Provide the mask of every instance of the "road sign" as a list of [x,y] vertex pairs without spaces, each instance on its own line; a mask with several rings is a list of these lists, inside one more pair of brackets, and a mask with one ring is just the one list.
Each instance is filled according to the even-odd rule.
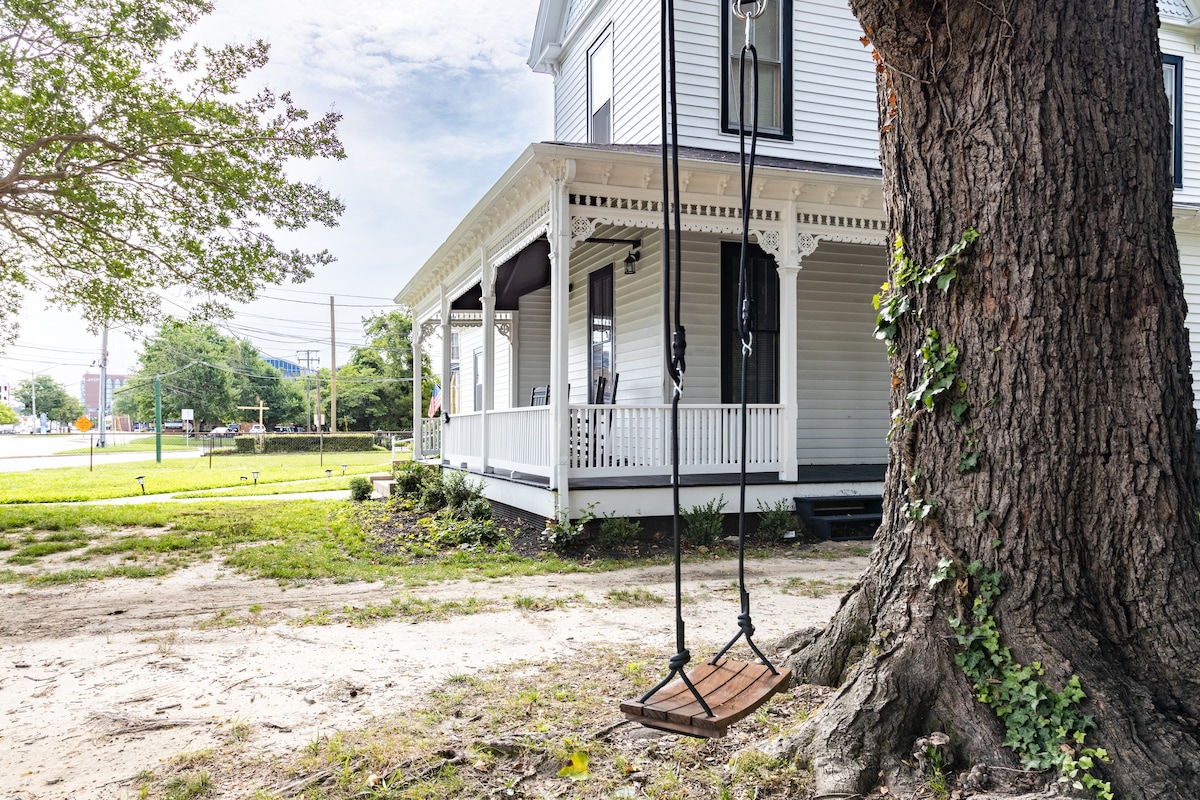
[[82,433],[86,433],[95,425],[90,419],[85,416],[81,416],[74,422],[74,426]]
[[194,420],[194,410],[189,408],[181,408],[181,419],[185,421],[190,421]]

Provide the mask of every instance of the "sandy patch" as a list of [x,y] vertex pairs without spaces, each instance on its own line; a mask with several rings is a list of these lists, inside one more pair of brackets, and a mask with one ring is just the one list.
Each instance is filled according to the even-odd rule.
[[[121,579],[40,589],[0,586],[0,798],[22,799],[133,797],[133,776],[179,753],[228,746],[239,730],[251,730],[254,747],[267,755],[291,753],[325,733],[364,726],[374,717],[403,711],[418,697],[452,675],[519,660],[554,661],[604,642],[661,643],[664,661],[673,647],[670,566],[597,574],[562,575],[439,584],[410,591],[416,597],[455,601],[475,598],[485,606],[481,613],[415,622],[396,617],[365,626],[296,624],[322,611],[385,604],[406,591],[382,584],[310,584],[286,589],[273,582],[240,578],[212,561],[154,580]],[[747,564],[758,641],[762,644],[798,627],[827,622],[842,593],[831,588],[850,584],[867,566],[863,556],[824,561],[787,556]],[[685,566],[689,644],[722,641],[736,632],[737,599],[734,561]],[[669,601],[652,607],[623,607],[605,601],[607,590],[642,587]],[[540,612],[516,609],[513,598],[520,595],[563,599]],[[238,796],[234,786],[215,796]]]

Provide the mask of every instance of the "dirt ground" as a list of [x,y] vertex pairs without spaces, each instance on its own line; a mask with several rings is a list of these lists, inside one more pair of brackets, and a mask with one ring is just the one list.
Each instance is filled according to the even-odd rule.
[[[253,727],[255,748],[266,758],[291,754],[329,732],[363,728],[375,718],[401,712],[425,692],[452,676],[515,661],[558,662],[608,642],[661,643],[664,660],[674,648],[671,567],[439,584],[409,591],[382,584],[313,584],[283,588],[275,582],[245,579],[212,562],[178,571],[161,579],[120,579],[39,589],[9,585],[0,591],[0,799],[34,800],[136,797],[135,776],[180,753],[224,746],[240,730]],[[827,622],[843,592],[866,567],[867,558],[828,551],[823,559],[782,556],[746,564],[758,641],[765,644],[795,628]],[[736,562],[724,560],[686,565],[685,608],[690,643],[720,642],[737,631]],[[418,620],[401,616],[353,626],[345,610],[388,604],[407,594],[414,598],[479,603],[479,613]],[[606,600],[606,593],[619,589],[645,589],[669,600],[661,605],[623,606]],[[210,797],[242,797],[254,787],[226,784]]]

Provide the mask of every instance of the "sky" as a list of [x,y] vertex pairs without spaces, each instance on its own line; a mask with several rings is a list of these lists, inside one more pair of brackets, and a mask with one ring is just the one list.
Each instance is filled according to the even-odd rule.
[[[329,250],[338,260],[305,283],[266,288],[256,302],[239,307],[224,332],[251,340],[262,353],[295,361],[297,351],[316,350],[321,367],[330,366],[330,294],[335,297],[337,364],[347,363],[353,345],[363,344],[362,317],[393,308],[392,298],[530,142],[552,139],[552,78],[532,72],[525,63],[536,20],[538,0],[447,0],[429,5],[395,0],[216,0],[216,10],[191,31],[188,39],[212,45],[261,39],[271,44],[270,64],[245,82],[247,91],[266,85],[279,92],[287,91],[315,117],[333,108],[344,116],[338,131],[348,156],[344,161],[298,162],[291,176],[319,182],[343,200],[346,206],[339,228],[315,227],[276,239],[286,249]],[[25,299],[18,340],[0,351],[0,373],[14,385],[34,372],[51,376],[75,393],[81,377],[99,357],[101,338],[70,313],[47,308],[44,296]],[[133,370],[146,330],[112,329],[109,335],[109,371],[120,375]],[[184,316],[188,301],[182,297],[165,307]]]

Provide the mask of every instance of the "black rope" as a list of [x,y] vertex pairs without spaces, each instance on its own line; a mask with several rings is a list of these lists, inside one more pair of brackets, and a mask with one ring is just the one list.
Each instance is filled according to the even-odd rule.
[[[667,367],[672,382],[671,441],[675,599],[676,654],[668,660],[669,672],[663,680],[641,697],[643,703],[678,676],[709,717],[715,716],[707,703],[686,674],[685,668],[692,658],[686,646],[685,627],[682,612],[680,485],[679,474],[679,405],[686,366],[686,335],[681,320],[682,247],[679,196],[679,147],[678,142],[674,0],[661,0],[660,49],[662,163],[664,335],[670,339],[671,344]],[[672,308],[672,282],[674,286],[674,303]]]
[[[738,291],[738,307],[740,311],[738,326],[741,343],[740,410],[740,455],[738,533],[738,580],[741,612],[738,618],[739,631],[709,662],[715,666],[740,638],[745,637],[747,644],[773,675],[779,674],[773,664],[766,658],[753,641],[754,628],[750,610],[750,597],[745,585],[745,546],[748,438],[748,404],[747,400],[749,359],[753,350],[752,305],[749,276],[749,238],[753,180],[758,133],[759,96],[757,51],[752,40],[753,15],[745,16],[746,39],[739,56],[738,114],[742,228]],[[750,79],[752,103],[749,156],[746,145],[746,106],[745,97],[747,56],[751,67]],[[741,5],[735,0],[735,10]]]

